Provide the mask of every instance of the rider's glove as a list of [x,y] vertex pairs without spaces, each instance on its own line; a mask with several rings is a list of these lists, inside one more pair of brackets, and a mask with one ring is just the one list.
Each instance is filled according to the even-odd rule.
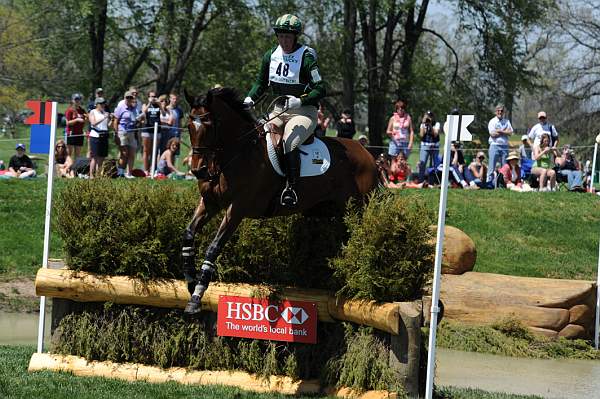
[[302,105],[302,103],[300,99],[296,97],[292,96],[289,96],[287,101],[287,105],[288,109],[296,109],[301,107]]
[[244,105],[248,108],[252,108],[254,106],[254,102],[251,97],[246,97],[243,102]]

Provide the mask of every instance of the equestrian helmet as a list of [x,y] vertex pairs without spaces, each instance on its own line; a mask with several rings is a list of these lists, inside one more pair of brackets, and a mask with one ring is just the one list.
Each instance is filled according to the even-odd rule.
[[298,35],[302,33],[302,27],[303,29],[302,23],[298,17],[294,15],[290,14],[285,14],[277,19],[273,27],[274,33],[292,33]]

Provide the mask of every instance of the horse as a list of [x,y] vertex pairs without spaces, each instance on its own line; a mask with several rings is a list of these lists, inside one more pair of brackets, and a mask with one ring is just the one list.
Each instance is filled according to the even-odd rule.
[[[293,209],[279,205],[278,198],[285,184],[285,178],[276,173],[269,160],[264,130],[232,88],[216,88],[201,96],[193,96],[185,90],[185,97],[191,108],[188,123],[192,153],[191,170],[198,180],[200,199],[192,218],[183,235],[182,254],[184,274],[191,296],[184,313],[193,314],[200,312],[200,301],[215,272],[215,261],[226,243],[244,218],[267,218],[308,211],[330,203],[342,210],[349,199],[363,200],[379,183],[376,164],[369,152],[356,140],[325,137],[321,138],[328,148],[331,156],[331,165],[323,175],[300,178],[297,187],[299,201]],[[222,209],[226,211],[216,235],[206,250],[205,259],[199,272],[196,268],[194,237],[210,219]]]

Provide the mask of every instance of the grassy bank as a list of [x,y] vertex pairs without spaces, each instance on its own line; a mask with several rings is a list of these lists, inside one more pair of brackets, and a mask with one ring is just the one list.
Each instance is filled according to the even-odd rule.
[[444,348],[463,351],[485,353],[508,356],[548,359],[560,359],[565,358],[595,360],[600,359],[600,352],[595,350],[589,341],[581,340],[572,340],[564,338],[553,340],[533,334],[522,324],[515,320],[505,320],[490,326],[472,326],[454,322],[444,321],[438,326],[437,345]]
[[[544,193],[517,193],[506,190],[449,190],[446,223],[461,229],[474,240],[478,253],[475,271],[523,276],[595,280],[597,264],[600,217],[600,201],[597,196],[566,192]],[[428,205],[437,210],[439,199],[439,190],[403,190],[402,195],[426,198]]]
[[[289,396],[274,394],[261,394],[251,393],[238,389],[219,386],[188,386],[175,383],[152,384],[140,382],[131,383],[117,380],[85,377],[76,377],[67,373],[42,372],[28,373],[27,368],[30,358],[35,350],[33,346],[0,346],[0,397],[10,399],[28,399],[42,396],[47,399],[77,398],[81,399],[112,398],[214,398],[223,399],[227,398],[244,399],[252,399],[289,398]],[[480,390],[470,389],[444,388],[439,391],[439,398],[452,399],[532,399],[537,397],[484,392]],[[300,396],[294,398],[309,398]]]
[[[598,228],[600,220],[600,202],[596,196],[564,192],[520,194],[508,191],[479,191],[451,190],[448,198],[447,223],[463,230],[474,240],[478,251],[475,271],[527,276],[594,280],[596,271],[598,239]],[[0,247],[0,279],[4,280],[18,277],[33,277],[42,259],[46,182],[43,178],[30,181],[0,181]],[[431,208],[437,210],[440,190],[403,190],[400,195],[424,198]],[[57,236],[53,235],[51,246],[51,257],[62,257],[61,243]],[[69,181],[58,180],[55,189],[59,190]],[[165,182],[165,184],[192,184],[188,182]]]

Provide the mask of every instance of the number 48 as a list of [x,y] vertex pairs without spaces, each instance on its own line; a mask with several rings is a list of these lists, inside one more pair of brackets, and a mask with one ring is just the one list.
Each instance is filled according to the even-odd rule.
[[287,77],[289,72],[289,64],[285,63],[279,63],[279,64],[276,70],[276,74],[279,76],[282,76]]

